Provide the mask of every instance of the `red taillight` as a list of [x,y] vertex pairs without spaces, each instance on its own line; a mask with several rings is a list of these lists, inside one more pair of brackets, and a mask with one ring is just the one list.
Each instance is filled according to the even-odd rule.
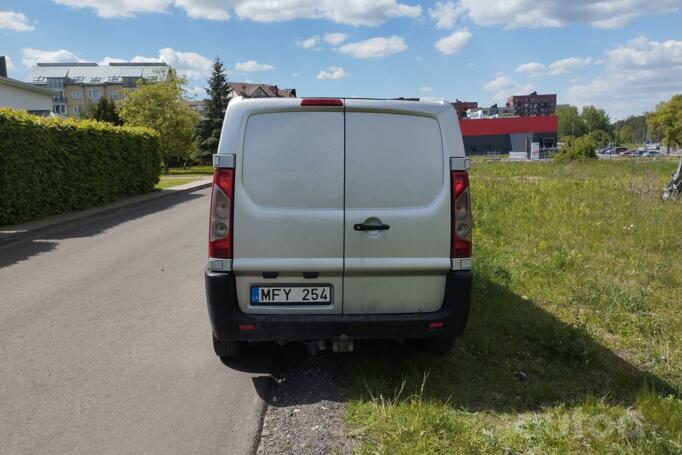
[[432,322],[428,324],[428,328],[431,329],[439,329],[444,327],[444,323],[441,321],[437,321],[439,322]]
[[305,98],[301,100],[300,106],[343,106],[343,102],[341,99],[333,98]]
[[215,168],[212,189],[210,220],[209,233],[209,257],[214,258],[232,258],[233,205],[234,181],[234,168]]
[[456,258],[469,258],[472,254],[471,230],[472,232],[470,197],[468,175],[467,171],[459,170],[451,171],[451,239],[451,257]]

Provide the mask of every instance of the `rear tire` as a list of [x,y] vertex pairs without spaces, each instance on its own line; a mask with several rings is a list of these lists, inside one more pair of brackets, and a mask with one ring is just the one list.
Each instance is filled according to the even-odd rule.
[[219,340],[213,335],[213,344],[214,350],[217,355],[222,358],[232,358],[236,357],[240,355],[242,351],[242,346],[243,342],[240,341],[230,340],[227,341]]
[[426,352],[435,355],[443,355],[447,354],[451,351],[454,346],[456,338],[455,336],[451,336],[447,337],[431,338],[424,340],[424,347]]

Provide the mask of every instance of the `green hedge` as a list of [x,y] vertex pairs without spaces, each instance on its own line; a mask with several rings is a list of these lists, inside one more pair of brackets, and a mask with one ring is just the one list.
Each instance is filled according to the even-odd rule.
[[41,117],[7,109],[0,109],[0,225],[19,223],[33,219],[65,212],[84,209],[116,200],[123,197],[151,191],[159,179],[161,158],[158,134],[152,130],[142,128],[118,127],[106,123],[87,120],[61,119]]

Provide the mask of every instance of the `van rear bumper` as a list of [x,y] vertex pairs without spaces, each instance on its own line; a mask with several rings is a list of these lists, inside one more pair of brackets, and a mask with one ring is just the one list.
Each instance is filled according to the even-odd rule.
[[[404,314],[314,315],[275,315],[249,314],[242,312],[238,304],[234,274],[230,272],[213,272],[206,269],[205,276],[206,294],[209,314],[214,336],[219,340],[286,341],[328,339],[338,336],[345,335],[359,339],[431,338],[457,336],[461,335],[465,328],[471,302],[473,275],[471,270],[450,271],[447,276],[443,305],[437,312]],[[442,327],[430,328],[429,323],[442,322]]]

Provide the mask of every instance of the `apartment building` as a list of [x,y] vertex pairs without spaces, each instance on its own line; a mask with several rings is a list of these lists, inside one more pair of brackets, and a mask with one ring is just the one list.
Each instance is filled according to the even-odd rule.
[[508,98],[506,105],[514,110],[514,115],[523,117],[530,116],[539,116],[554,115],[556,108],[556,104],[557,94],[538,94],[537,92],[533,92],[528,95],[512,96]]
[[281,89],[276,85],[249,83],[228,83],[228,85],[231,89],[231,97],[241,96],[245,98],[256,98],[279,97],[296,97],[296,89]]
[[77,116],[86,111],[89,104],[97,103],[101,97],[106,97],[114,101],[122,97],[124,89],[134,89],[140,79],[152,82],[166,79],[170,67],[166,64],[159,61],[149,63],[111,63],[107,64],[87,63],[39,63],[31,68],[24,79],[25,83],[50,89],[57,93],[52,100],[52,111],[58,114],[73,116]]

